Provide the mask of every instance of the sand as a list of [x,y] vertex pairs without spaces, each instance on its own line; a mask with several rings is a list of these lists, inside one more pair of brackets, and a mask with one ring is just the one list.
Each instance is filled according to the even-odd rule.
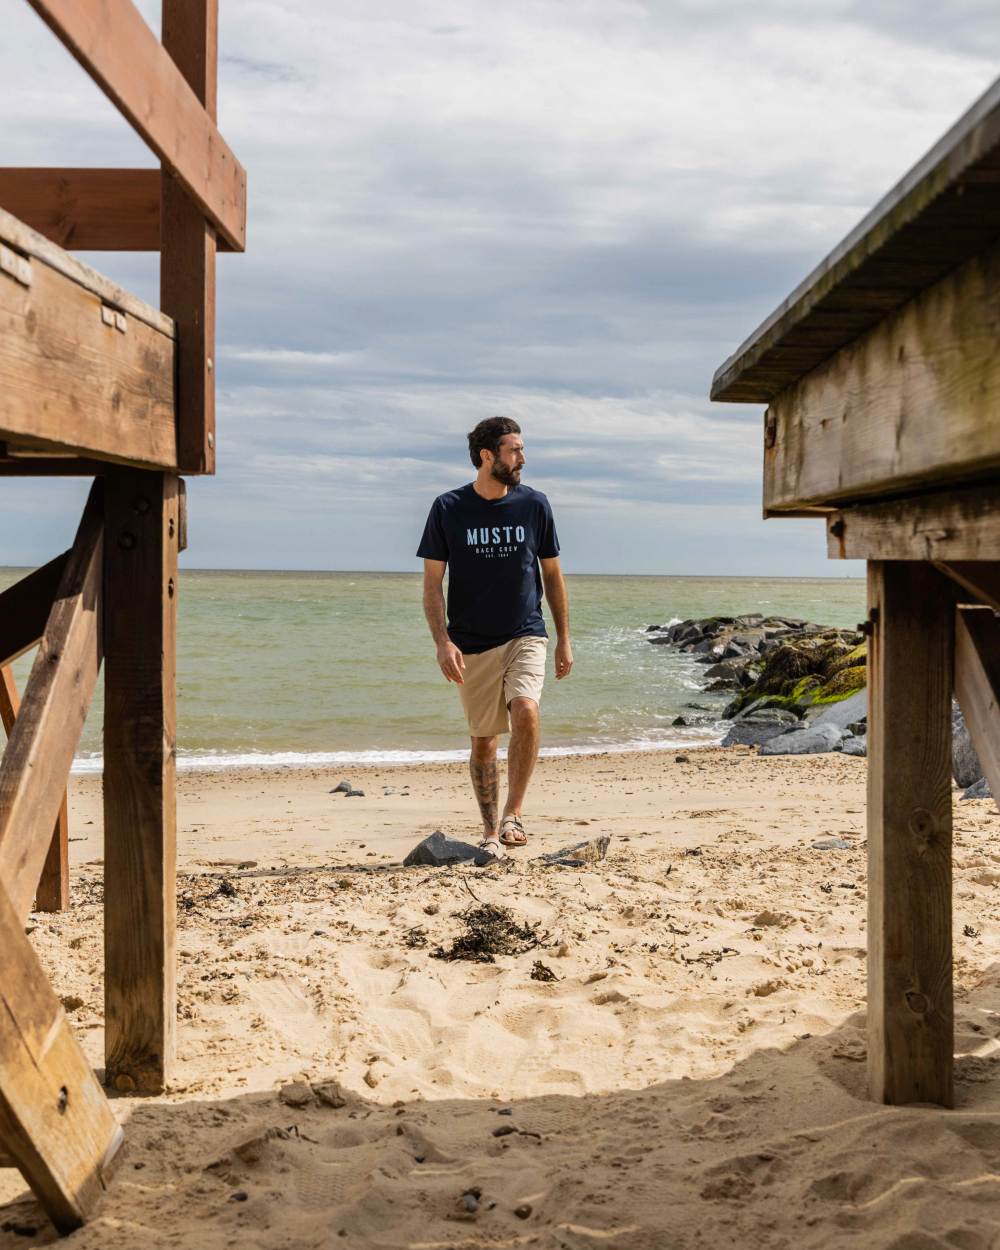
[[[883,1108],[864,1099],[865,940],[864,761],[837,756],[764,760],[737,749],[543,760],[525,813],[531,845],[489,869],[399,867],[403,854],[433,829],[471,838],[477,830],[465,769],[455,765],[350,770],[364,798],[328,793],[346,774],[311,771],[180,775],[178,1064],[170,1093],[158,1099],[114,1095],[128,1150],[95,1219],[67,1243],[75,1247],[619,1247],[630,1250],[710,1246],[1000,1248],[1000,820],[991,802],[956,803],[955,898],[957,1109]],[[74,907],[60,916],[33,915],[33,939],[94,1066],[102,1062],[100,781],[76,777],[71,796]],[[462,914],[479,903],[503,904],[532,929],[537,946],[489,965],[433,957],[463,930]],[[0,1172],[0,1247],[49,1244],[56,1237],[14,1171]],[[535,856],[603,833],[613,836],[606,860],[579,869],[548,864]],[[827,836],[849,844],[840,850],[812,847]]]

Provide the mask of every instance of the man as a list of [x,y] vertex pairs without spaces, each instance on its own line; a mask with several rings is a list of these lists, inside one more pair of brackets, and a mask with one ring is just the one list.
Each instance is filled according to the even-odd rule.
[[[484,836],[480,846],[496,859],[503,855],[502,846],[523,846],[528,841],[520,815],[539,746],[539,703],[544,679],[547,638],[541,607],[543,584],[557,632],[555,678],[565,678],[574,666],[568,619],[568,599],[558,557],[559,547],[550,505],[545,495],[520,482],[525,457],[520,428],[511,418],[493,417],[480,422],[468,436],[470,457],[478,472],[474,482],[439,496],[432,505],[417,555],[424,560],[423,606],[444,678],[458,685],[471,736],[470,771],[483,822]],[[508,795],[498,821],[499,783],[497,763],[498,736],[511,731],[508,759]],[[446,565],[449,571],[446,626],[443,582]]]

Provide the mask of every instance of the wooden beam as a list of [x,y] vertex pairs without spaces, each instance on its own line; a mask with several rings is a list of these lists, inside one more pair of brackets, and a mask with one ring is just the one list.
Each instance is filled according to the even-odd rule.
[[0,766],[0,879],[19,919],[23,921],[31,907],[62,803],[66,781],[83,726],[101,661],[100,618],[103,525],[100,484],[94,483],[48,622]]
[[105,551],[105,708],[104,741],[105,888],[105,1021],[106,1081],[119,1090],[161,1091],[168,1081],[173,1061],[176,1006],[175,941],[176,921],[175,660],[178,512],[178,479],[171,475],[112,470],[106,479],[108,538]]
[[106,462],[67,456],[27,456],[0,458],[0,477],[93,477],[103,473]]
[[951,485],[1000,473],[1000,424],[995,418],[1000,401],[1000,356],[994,349],[1000,330],[1000,307],[993,296],[1000,279],[1000,246],[994,246],[964,264],[776,396],[769,406],[765,431],[764,506],[769,511],[787,511]]
[[130,0],[102,0],[98,3],[80,4],[78,0],[29,0],[33,8],[119,109],[159,158],[166,164],[204,214],[238,252],[245,247],[246,175],[192,88]]
[[[42,870],[36,893],[35,906],[38,911],[51,912],[66,910],[70,905],[68,847],[68,797],[64,790],[62,802]],[[13,673],[9,666],[0,666],[0,715],[6,735],[10,736],[20,708],[20,701]]]
[[991,609],[1000,611],[1000,562],[977,561],[940,563],[935,566],[967,592],[972,601],[989,605]]
[[832,559],[916,560],[940,562],[1000,560],[1000,482],[985,486],[954,489],[843,508],[830,514],[827,521],[828,557]]
[[926,1102],[953,1105],[953,1028],[951,868],[951,708],[954,600],[946,581],[927,564],[914,562],[873,562],[869,564],[869,619],[873,627],[869,645],[868,819],[868,1069],[871,1098],[888,1104]]
[[[173,318],[178,334],[177,400],[178,471],[213,474],[215,467],[215,388],[214,377],[216,298],[216,233],[186,191],[165,169],[162,184],[162,257],[160,267],[161,308]],[[164,46],[213,121],[216,117],[218,40],[217,0],[162,0],[162,37]]]
[[996,802],[1000,805],[1000,620],[991,608],[962,608],[957,612],[955,650],[955,691],[978,756]]
[[42,637],[70,555],[68,551],[31,573],[0,593],[0,666],[8,665],[39,643]]
[[0,1139],[58,1230],[65,1233],[79,1227],[90,1214],[104,1190],[124,1137],[100,1086],[72,1034],[64,1012],[24,932],[23,924],[4,890],[0,889],[0,947],[3,951],[3,975],[0,979]]
[[[62,248],[72,250],[159,251],[161,240],[160,202],[161,194],[161,172],[154,168],[82,168],[0,167],[0,206]],[[218,243],[221,251],[233,250],[224,238]]]
[[[0,439],[27,447],[155,466],[176,466],[177,449],[175,422],[174,345],[172,338],[106,299],[98,282],[96,291],[81,280],[85,273],[71,277],[43,260],[0,244],[0,377]],[[4,252],[12,258],[8,271],[3,270]],[[0,218],[0,241],[8,223]]]

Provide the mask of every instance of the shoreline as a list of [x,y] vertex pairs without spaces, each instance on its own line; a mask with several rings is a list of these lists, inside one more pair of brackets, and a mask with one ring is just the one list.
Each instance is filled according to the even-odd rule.
[[[206,775],[238,773],[242,770],[266,772],[291,772],[343,768],[413,768],[428,765],[462,763],[468,760],[469,748],[412,751],[386,748],[357,752],[294,752],[211,754],[201,756],[186,754],[177,756],[178,772]],[[617,755],[641,755],[675,751],[702,750],[720,746],[723,734],[715,733],[711,737],[680,739],[662,742],[644,742],[557,746],[541,747],[539,759],[567,759]],[[71,775],[82,778],[102,775],[103,756],[75,759]],[[498,758],[506,759],[508,749],[502,745],[498,751]]]

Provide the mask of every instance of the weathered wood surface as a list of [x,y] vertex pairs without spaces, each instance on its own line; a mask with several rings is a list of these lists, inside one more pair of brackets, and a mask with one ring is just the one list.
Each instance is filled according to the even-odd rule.
[[845,508],[829,513],[827,519],[827,540],[828,558],[835,559],[958,561],[1000,561],[1000,485],[949,490]]
[[[53,912],[67,909],[70,903],[68,849],[68,799],[65,791],[42,870],[36,893],[35,906],[38,911]],[[20,701],[13,673],[9,666],[0,666],[0,716],[6,736],[10,736],[20,708]]]
[[29,0],[32,6],[182,184],[204,214],[238,252],[245,246],[246,198],[246,174],[191,87],[130,0],[102,0],[82,5],[78,0]]
[[43,262],[50,268],[70,279],[111,307],[122,311],[169,338],[173,338],[175,334],[172,320],[165,313],[142,300],[104,275],[90,267],[0,206],[0,241],[27,258]]
[[0,593],[0,666],[7,666],[40,642],[70,554],[68,551],[31,573]]
[[24,932],[23,923],[4,890],[0,888],[0,948],[3,952],[3,974],[0,978],[0,1139],[60,1232],[69,1232],[83,1223],[102,1194],[123,1138],[105,1095],[72,1034],[64,1012]]
[[1000,277],[1000,245],[972,259],[776,397],[768,409],[767,422],[774,432],[765,434],[764,507],[773,512],[840,503],[955,484],[1000,473],[1000,354],[994,349],[1000,330],[1000,308],[994,296]]
[[176,1004],[175,957],[176,907],[175,712],[175,652],[177,585],[178,479],[171,475],[112,470],[106,479],[107,539],[105,549],[105,714],[104,737],[105,892],[105,1036],[107,1081],[120,1090],[160,1091],[166,1083],[173,1063]]
[[954,598],[946,581],[927,564],[912,561],[869,563],[869,618],[874,625],[869,644],[868,809],[868,1072],[871,1098],[886,1103],[930,1102],[950,1106],[953,1100],[953,1031],[951,859],[951,713]]
[[992,608],[961,608],[957,613],[955,648],[955,693],[963,713],[978,756],[993,795],[1000,803],[1000,622]]
[[[153,466],[176,466],[174,340],[82,283],[83,274],[69,275],[40,258],[27,258],[20,252],[14,253],[28,268],[18,277],[0,270],[0,403],[0,439],[27,447],[50,449]],[[6,221],[0,219],[0,239],[4,239]]]
[[[215,468],[215,391],[214,374],[216,306],[216,233],[185,189],[164,170],[162,193],[162,257],[160,267],[161,307],[174,319],[179,340],[177,391],[178,468],[180,472],[213,473]],[[212,120],[216,117],[218,16],[216,0],[163,0],[162,42]]]
[[[73,250],[159,251],[161,239],[160,205],[161,173],[157,168],[90,168],[0,167],[0,206],[62,248]],[[227,239],[219,239],[219,251],[232,251]]]
[[975,561],[973,562],[950,562],[936,564],[939,571],[950,577],[966,593],[965,602],[985,604],[1000,612],[1000,562],[990,561]]
[[62,804],[66,781],[87,713],[101,661],[101,586],[103,523],[100,485],[95,483],[78,530],[0,766],[0,880],[14,908],[14,914],[23,922],[31,908]]
[[780,392],[963,261],[990,245],[1000,232],[1000,80],[991,87],[946,134],[863,219],[714,374],[711,398],[734,402],[769,402]]

